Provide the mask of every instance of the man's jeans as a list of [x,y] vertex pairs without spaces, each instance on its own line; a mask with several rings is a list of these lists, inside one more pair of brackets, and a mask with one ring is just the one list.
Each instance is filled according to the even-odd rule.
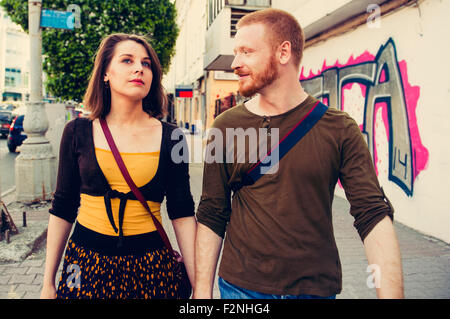
[[274,295],[261,293],[245,289],[234,285],[230,283],[219,277],[218,281],[221,299],[335,299],[337,295],[333,295],[328,297],[324,297],[313,295],[308,295],[304,294],[300,295]]

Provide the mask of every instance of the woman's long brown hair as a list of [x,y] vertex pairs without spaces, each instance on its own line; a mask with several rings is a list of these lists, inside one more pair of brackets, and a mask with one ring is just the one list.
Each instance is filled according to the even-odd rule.
[[138,35],[121,33],[117,33],[110,35],[103,39],[96,54],[93,71],[84,98],[84,104],[91,113],[89,117],[92,121],[97,118],[105,118],[110,111],[111,107],[111,94],[110,90],[105,84],[103,79],[107,69],[112,59],[116,45],[120,42],[128,40],[134,41],[144,46],[151,60],[151,68],[153,76],[152,82],[149,93],[142,101],[143,110],[151,116],[159,119],[165,116],[167,112],[167,107],[168,101],[162,83],[162,67],[155,51],[144,37]]

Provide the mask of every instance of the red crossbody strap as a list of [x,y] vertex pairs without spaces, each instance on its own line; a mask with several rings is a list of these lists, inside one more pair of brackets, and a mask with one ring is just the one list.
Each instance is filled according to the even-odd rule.
[[175,256],[175,254],[167,235],[163,227],[156,217],[152,213],[144,197],[135,184],[132,179],[126,167],[116,146],[108,126],[105,119],[100,119],[100,123],[104,133],[107,141],[120,170],[131,190],[137,198],[150,214],[153,221],[157,230],[166,246],[169,250],[171,254]]

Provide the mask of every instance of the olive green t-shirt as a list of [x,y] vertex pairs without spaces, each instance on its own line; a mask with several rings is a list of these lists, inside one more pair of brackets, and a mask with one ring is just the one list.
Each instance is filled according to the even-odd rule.
[[[197,213],[197,220],[225,239],[219,271],[219,276],[231,283],[246,289],[271,294],[309,294],[328,296],[339,293],[342,287],[341,267],[333,232],[332,217],[332,203],[336,184],[339,178],[351,206],[350,212],[355,220],[354,225],[363,240],[375,225],[387,215],[393,218],[393,209],[380,187],[367,145],[356,122],[346,113],[330,107],[318,122],[279,162],[275,170],[263,176],[252,185],[248,185],[233,193],[231,186],[241,180],[242,174],[255,165],[252,154],[259,152],[258,143],[252,142],[249,133],[245,139],[245,161],[236,154],[243,149],[234,144],[234,149],[230,151],[230,141],[238,139],[230,134],[243,136],[252,129],[259,132],[258,139],[262,140],[263,132],[259,128],[278,129],[279,141],[312,109],[317,100],[310,95],[304,102],[283,114],[267,117],[257,115],[249,111],[243,103],[217,116],[212,128],[223,133],[208,139],[204,169],[202,194]],[[223,162],[216,159],[223,152]],[[233,132],[232,128],[242,128]],[[218,143],[222,135],[222,143]]]

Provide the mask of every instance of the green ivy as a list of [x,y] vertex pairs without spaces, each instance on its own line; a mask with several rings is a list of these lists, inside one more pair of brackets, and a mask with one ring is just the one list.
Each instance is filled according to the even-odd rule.
[[[176,24],[176,10],[174,4],[168,0],[73,0],[69,1],[57,0],[42,0],[42,8],[61,11],[66,11],[68,4],[77,4],[81,10],[81,27],[70,30],[44,28],[42,34],[43,56],[43,70],[47,75],[46,90],[55,96],[67,100],[81,101],[85,92],[93,66],[94,56],[102,38],[112,33],[120,32],[137,34],[146,36],[158,55],[162,65],[164,73],[168,71],[171,59],[175,52],[175,45],[179,30]],[[5,10],[13,22],[19,24],[28,33],[28,0],[0,0],[0,4]]]

